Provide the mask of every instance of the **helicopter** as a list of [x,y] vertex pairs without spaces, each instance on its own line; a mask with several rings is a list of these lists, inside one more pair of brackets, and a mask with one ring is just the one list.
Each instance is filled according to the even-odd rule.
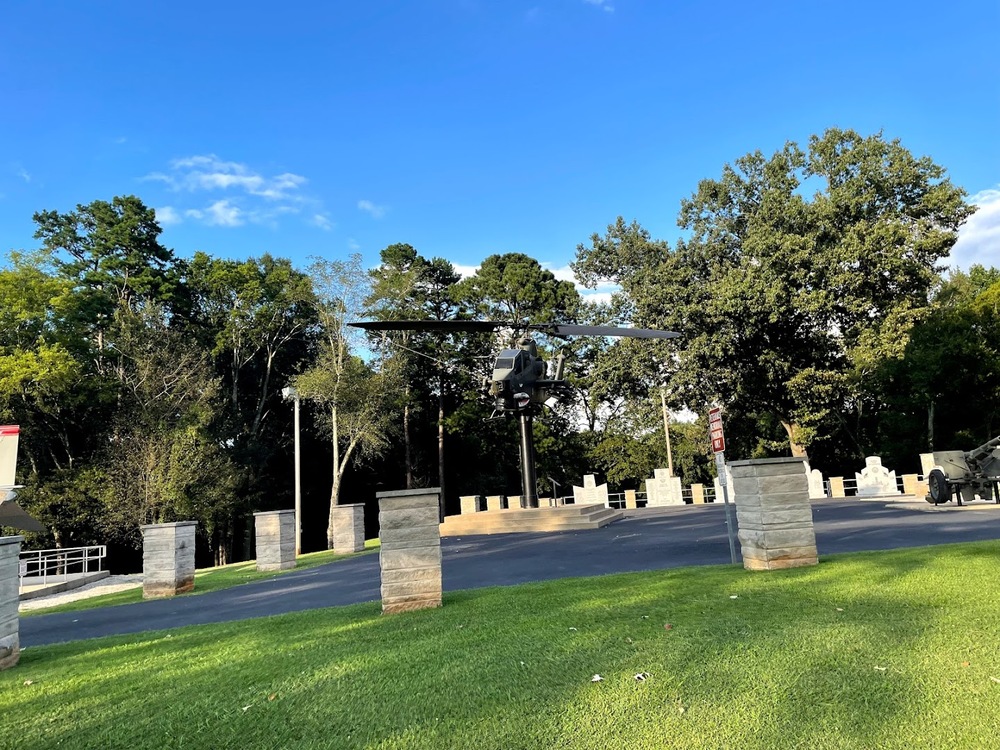
[[552,377],[548,379],[546,362],[539,355],[537,345],[530,332],[536,332],[562,340],[570,336],[598,336],[655,339],[669,339],[681,336],[677,332],[661,330],[553,323],[516,325],[509,322],[454,320],[428,321],[398,320],[386,321],[354,322],[350,326],[369,331],[424,331],[449,333],[458,332],[494,332],[504,329],[521,330],[522,334],[516,337],[512,346],[499,352],[495,359],[491,377],[483,384],[483,392],[494,400],[494,411],[489,419],[504,417],[518,419],[520,432],[521,508],[538,508],[539,504],[536,486],[535,457],[532,426],[534,418],[542,413],[543,408],[551,398],[561,399],[570,393],[569,383],[562,378],[566,357],[561,351],[555,360]]

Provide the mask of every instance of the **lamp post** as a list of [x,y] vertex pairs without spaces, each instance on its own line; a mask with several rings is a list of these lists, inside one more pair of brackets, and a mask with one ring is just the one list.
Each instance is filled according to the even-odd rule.
[[294,387],[289,386],[282,389],[282,395],[285,400],[292,400],[294,404],[294,465],[295,487],[295,548],[297,556],[301,554],[301,471],[300,448],[299,394]]

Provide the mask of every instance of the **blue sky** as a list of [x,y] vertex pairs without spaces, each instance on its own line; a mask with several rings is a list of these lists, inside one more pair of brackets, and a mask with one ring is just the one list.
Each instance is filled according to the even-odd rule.
[[132,193],[157,209],[166,243],[183,256],[198,250],[237,259],[270,252],[306,266],[309,256],[342,257],[357,250],[373,265],[385,244],[408,241],[422,253],[472,268],[491,252],[523,251],[557,270],[572,261],[576,246],[621,214],[644,225],[656,237],[675,241],[678,204],[705,177],[717,177],[724,163],[757,148],[768,152],[834,125],[897,138],[915,153],[930,155],[984,207],[965,228],[955,261],[991,263],[1000,242],[1000,75],[997,63],[998,2],[671,2],[648,0],[369,0],[365,2],[120,2],[116,0],[5,0],[0,36],[0,250],[34,247],[32,213]]

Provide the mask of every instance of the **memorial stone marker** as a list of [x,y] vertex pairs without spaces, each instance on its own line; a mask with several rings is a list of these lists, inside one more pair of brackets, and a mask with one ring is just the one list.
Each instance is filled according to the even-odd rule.
[[583,479],[583,487],[573,486],[574,503],[578,505],[583,504],[601,504],[607,507],[609,504],[609,499],[608,484],[597,485],[595,475],[585,475]]

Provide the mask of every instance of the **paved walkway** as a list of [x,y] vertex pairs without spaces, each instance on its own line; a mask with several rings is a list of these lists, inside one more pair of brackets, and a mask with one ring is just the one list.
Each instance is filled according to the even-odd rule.
[[[723,505],[678,507],[630,512],[625,519],[597,531],[515,534],[446,538],[442,540],[444,591],[519,584],[532,581],[688,566],[730,563]],[[317,608],[379,600],[378,555],[367,555],[219,591],[85,611],[21,618],[20,643],[26,647],[82,639],[266,616]],[[813,506],[820,555],[840,552],[887,549],[963,541],[1000,539],[1000,512],[984,506],[981,512],[953,512],[921,504],[844,501],[818,501]]]

